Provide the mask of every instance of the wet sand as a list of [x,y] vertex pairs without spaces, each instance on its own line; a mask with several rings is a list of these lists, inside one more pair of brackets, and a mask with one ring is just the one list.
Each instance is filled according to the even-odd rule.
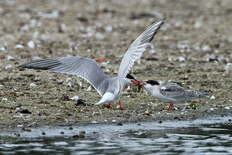
[[[209,2],[205,0],[201,1],[133,1],[98,1],[32,1],[21,0],[17,1],[0,1],[0,8],[1,25],[0,35],[0,128],[5,129],[17,127],[39,127],[63,125],[67,126],[93,124],[110,124],[115,121],[120,122],[156,121],[163,120],[193,120],[210,116],[221,116],[230,115],[232,103],[232,55],[231,48],[232,20],[231,1],[219,1],[213,0]],[[210,98],[197,99],[187,103],[174,105],[173,111],[166,111],[169,104],[165,104],[155,99],[144,91],[138,94],[135,86],[131,85],[124,90],[121,99],[122,105],[125,110],[120,110],[116,101],[112,105],[115,109],[109,109],[106,105],[92,106],[101,99],[99,94],[85,81],[75,76],[17,68],[21,64],[39,58],[47,58],[71,56],[76,55],[91,58],[107,57],[105,61],[98,63],[106,74],[110,77],[117,76],[117,71],[123,55],[132,42],[150,25],[163,17],[167,17],[164,24],[155,37],[150,46],[140,59],[132,68],[131,73],[136,78],[140,80],[150,79],[175,82],[186,88],[211,93]],[[76,95],[84,100],[89,106],[75,106],[76,102],[69,99]],[[30,114],[19,113],[26,109]]]

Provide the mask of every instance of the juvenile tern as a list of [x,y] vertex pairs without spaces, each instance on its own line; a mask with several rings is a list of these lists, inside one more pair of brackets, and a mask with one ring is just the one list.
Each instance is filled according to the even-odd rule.
[[[138,80],[134,79],[135,78],[128,73],[130,69],[133,65],[136,60],[141,57],[142,53],[145,51],[149,44],[153,39],[158,30],[164,22],[165,18],[154,23],[143,32],[130,46],[127,51],[124,55],[119,68],[118,72],[118,76],[113,78],[109,78],[100,68],[94,60],[87,58],[75,56],[69,57],[51,58],[32,61],[21,65],[18,67],[26,68],[41,69],[50,71],[55,72],[70,74],[76,75],[88,81],[97,91],[102,97],[100,101],[94,105],[98,105],[106,102],[111,102],[115,100],[119,100],[120,109],[124,110],[121,105],[120,98],[122,92],[126,85],[130,83],[138,84]],[[110,103],[109,104],[111,109]]]
[[163,102],[168,103],[170,103],[168,110],[171,110],[173,106],[173,103],[179,103],[189,101],[197,98],[204,97],[208,97],[209,93],[200,92],[191,90],[188,90],[180,86],[175,83],[163,82],[159,82],[152,80],[146,80],[148,81],[139,82],[140,87],[139,92],[142,86],[143,87],[154,97],[159,99]]

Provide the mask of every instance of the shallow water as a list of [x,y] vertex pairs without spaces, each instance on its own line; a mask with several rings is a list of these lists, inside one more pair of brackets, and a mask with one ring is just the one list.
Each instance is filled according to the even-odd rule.
[[[138,123],[128,124],[123,124],[123,126],[107,125],[94,125],[78,127],[73,126],[73,130],[69,130],[69,127],[51,127],[31,129],[31,132],[24,132],[17,129],[13,131],[0,133],[0,135],[11,135],[16,132],[19,131],[21,139],[18,139],[12,142],[5,140],[1,140],[0,150],[0,154],[39,154],[43,153],[50,154],[123,154],[149,154],[153,153],[174,154],[185,154],[189,153],[194,154],[210,154],[214,152],[225,154],[232,154],[232,123],[229,121],[231,117],[222,117],[220,118],[211,118],[203,120],[187,121],[165,121],[161,123],[155,122]],[[81,130],[86,132],[85,138],[74,138],[73,136]],[[42,131],[46,133],[46,136],[41,135]],[[64,135],[60,135],[61,131],[63,131]]]

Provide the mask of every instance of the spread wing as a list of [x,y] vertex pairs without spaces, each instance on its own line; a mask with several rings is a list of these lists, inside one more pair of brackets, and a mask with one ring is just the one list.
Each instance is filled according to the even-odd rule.
[[25,68],[29,68],[47,70],[49,71],[63,73],[76,75],[86,80],[97,90],[100,95],[103,95],[105,91],[106,87],[105,88],[101,85],[100,84],[105,80],[109,79],[107,75],[104,74],[104,73],[94,60],[87,58],[74,56],[72,57],[66,57],[54,58],[37,60],[33,61],[23,64],[19,67]]
[[149,44],[153,39],[158,30],[164,22],[163,21],[167,18],[163,18],[165,19],[160,20],[153,24],[144,31],[131,45],[125,54],[121,62],[118,73],[119,85],[119,91],[122,91],[124,87],[124,83],[123,80],[126,76],[132,66],[133,66],[134,62],[135,61],[140,57],[149,45]]

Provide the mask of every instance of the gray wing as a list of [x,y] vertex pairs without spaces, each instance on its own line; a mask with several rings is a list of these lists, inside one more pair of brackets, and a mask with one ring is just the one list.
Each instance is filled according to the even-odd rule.
[[123,80],[126,76],[132,66],[133,66],[135,60],[136,61],[141,56],[148,46],[149,44],[153,39],[158,30],[164,22],[162,21],[166,19],[165,17],[164,19],[160,20],[153,24],[144,31],[131,45],[125,54],[121,62],[118,73],[119,85],[119,91],[122,91],[123,87],[124,89],[124,84]]
[[106,88],[100,85],[105,80],[109,79],[107,75],[104,74],[104,73],[94,60],[88,58],[73,56],[75,57],[68,57],[54,58],[37,60],[23,64],[19,67],[25,68],[29,68],[47,70],[55,72],[70,74],[76,75],[86,80],[97,90],[100,95],[104,94]]
[[160,88],[160,93],[166,97],[174,99],[178,99],[179,100],[184,99],[188,96],[186,96],[186,91],[188,91],[184,88],[180,86],[175,83],[165,83],[161,85]]

